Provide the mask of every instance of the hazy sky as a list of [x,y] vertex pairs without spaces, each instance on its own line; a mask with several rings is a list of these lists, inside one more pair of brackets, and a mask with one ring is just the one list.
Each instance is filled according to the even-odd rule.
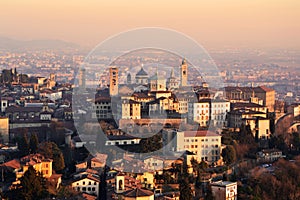
[[221,47],[225,45],[233,46],[266,47],[300,47],[300,0],[50,0],[0,0],[0,36],[6,36],[21,39],[60,39],[77,43],[84,45],[95,45],[111,35],[134,28],[148,26],[171,28],[186,34],[197,40],[199,43],[209,47]]

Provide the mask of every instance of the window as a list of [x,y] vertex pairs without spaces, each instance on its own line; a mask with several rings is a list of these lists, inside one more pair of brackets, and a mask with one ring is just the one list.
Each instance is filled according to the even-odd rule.
[[85,185],[85,181],[83,181],[83,185]]
[[89,181],[89,185],[91,185],[91,181]]
[[88,187],[88,191],[91,191],[91,189],[92,188]]
[[95,191],[95,188],[93,186],[92,191]]
[[82,191],[86,191],[86,187],[84,187],[83,186]]

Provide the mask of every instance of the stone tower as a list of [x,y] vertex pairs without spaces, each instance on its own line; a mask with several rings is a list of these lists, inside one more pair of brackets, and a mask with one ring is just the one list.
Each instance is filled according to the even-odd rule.
[[119,85],[118,80],[119,82],[118,77],[118,68],[116,67],[110,67],[109,72],[109,92],[110,96],[114,96],[118,95],[118,83]]
[[181,69],[181,86],[187,86],[188,74],[188,67],[186,59],[185,58],[182,60]]

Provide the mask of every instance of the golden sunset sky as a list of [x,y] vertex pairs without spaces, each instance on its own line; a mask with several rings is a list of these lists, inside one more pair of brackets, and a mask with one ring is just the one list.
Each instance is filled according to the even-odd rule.
[[95,45],[110,36],[131,29],[141,27],[162,27],[176,30],[190,36],[205,46],[218,47],[228,46],[267,47],[300,47],[300,0],[294,0],[174,0],[50,0],[0,0],[0,36],[3,36],[26,40],[37,39],[58,39],[78,43],[82,45]]

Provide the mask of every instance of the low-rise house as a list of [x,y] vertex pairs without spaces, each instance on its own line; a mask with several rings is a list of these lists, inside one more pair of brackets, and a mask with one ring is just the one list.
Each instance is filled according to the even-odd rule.
[[72,188],[79,192],[81,192],[89,194],[98,196],[99,194],[99,182],[100,184],[99,178],[96,177],[90,174],[84,174],[86,175],[78,176],[80,177],[74,179],[71,183]]
[[16,179],[13,183],[13,185],[16,185],[20,183],[20,180],[31,165],[37,172],[38,172],[42,173],[43,177],[45,177],[51,185],[55,186],[55,188],[58,188],[61,182],[61,174],[55,174],[53,170],[52,169],[52,162],[54,162],[50,159],[47,159],[43,156],[40,154],[30,154],[30,155],[23,157],[19,160],[20,159],[15,159],[4,163],[0,165],[1,168],[9,171],[15,173]]
[[273,162],[279,159],[280,158],[286,157],[281,153],[283,152],[277,149],[265,149],[257,153],[257,160],[260,162]]
[[237,200],[237,182],[221,181],[217,182],[215,182],[211,183],[211,188],[213,196],[215,200]]

